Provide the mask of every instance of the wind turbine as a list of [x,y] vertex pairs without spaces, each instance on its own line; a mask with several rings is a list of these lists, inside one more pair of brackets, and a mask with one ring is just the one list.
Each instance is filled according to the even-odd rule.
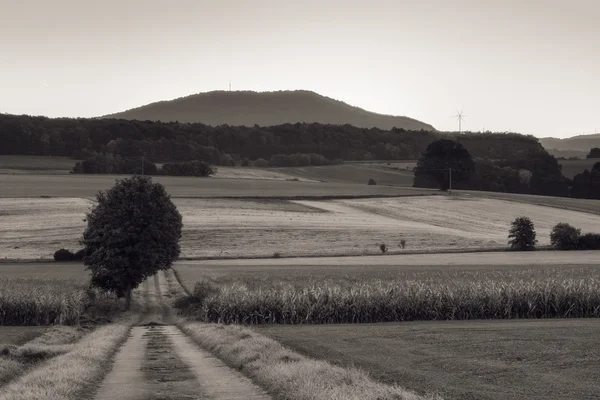
[[466,117],[467,116],[463,114],[463,110],[461,109],[460,113],[457,109],[457,115],[453,116],[458,120],[459,130],[459,135],[462,131],[462,122],[464,121],[464,117]]

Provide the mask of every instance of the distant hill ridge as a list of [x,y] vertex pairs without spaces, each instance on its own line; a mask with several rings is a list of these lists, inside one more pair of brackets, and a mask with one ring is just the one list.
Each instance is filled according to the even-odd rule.
[[539,141],[543,146],[543,147],[549,151],[554,149],[565,152],[570,151],[576,151],[588,153],[592,147],[600,147],[600,134],[589,134],[587,135],[580,135],[562,139],[550,137],[540,138]]
[[342,125],[347,124],[363,128],[377,128],[390,131],[393,127],[409,130],[420,130],[435,131],[434,127],[418,120],[403,116],[396,116],[374,113],[310,91],[297,90],[292,91],[257,92],[251,91],[215,91],[196,94],[172,100],[153,103],[119,113],[108,115],[101,118],[114,118],[130,120],[200,123],[213,126],[223,125],[244,126],[269,126],[300,122]]

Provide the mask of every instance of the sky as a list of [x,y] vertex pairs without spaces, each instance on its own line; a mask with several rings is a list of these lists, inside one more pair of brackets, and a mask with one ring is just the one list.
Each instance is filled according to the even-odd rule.
[[432,124],[437,130],[459,130],[454,116],[460,109],[466,115],[463,130],[513,131],[538,136],[568,137],[600,131],[600,0],[389,0],[301,0],[118,0],[0,0],[0,113],[74,117],[92,117],[114,113],[153,102],[214,90],[239,90],[309,90],[379,113],[408,116]]

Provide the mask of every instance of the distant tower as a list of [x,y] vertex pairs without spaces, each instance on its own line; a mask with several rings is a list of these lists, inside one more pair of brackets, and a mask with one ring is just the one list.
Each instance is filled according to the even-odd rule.
[[463,114],[463,110],[461,108],[461,112],[457,111],[457,115],[453,116],[456,118],[457,118],[459,127],[459,135],[462,131],[462,122],[464,121],[464,117],[466,117],[467,116]]
[[229,91],[231,91],[231,81],[229,81]]

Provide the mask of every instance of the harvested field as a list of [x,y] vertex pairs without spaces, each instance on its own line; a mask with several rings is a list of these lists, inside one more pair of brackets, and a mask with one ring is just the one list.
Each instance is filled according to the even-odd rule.
[[255,328],[257,332],[266,335],[307,356],[322,359],[341,366],[362,368],[377,380],[390,384],[399,383],[408,389],[419,390],[426,388],[440,393],[446,400],[491,400],[502,399],[525,400],[534,399],[549,400],[560,399],[569,400],[594,399],[600,391],[600,371],[597,367],[600,356],[598,333],[600,320],[559,320],[412,322],[362,325],[306,325],[300,326],[266,325]]
[[285,170],[278,170],[261,168],[247,167],[229,167],[217,166],[217,173],[213,175],[214,178],[229,179],[244,179],[267,180],[278,180],[276,181],[294,180],[318,182],[320,180],[298,177],[286,173]]
[[394,164],[378,163],[371,164],[361,163],[356,163],[339,165],[300,167],[290,167],[272,168],[268,170],[275,171],[300,178],[326,182],[339,183],[349,183],[353,184],[366,185],[369,179],[372,178],[380,185],[402,186],[411,187],[413,183],[413,168],[417,164],[413,162],[399,163]]
[[[201,178],[157,176],[152,180],[162,183],[170,195],[174,197],[260,197],[293,198],[346,196],[346,197],[369,196],[400,196],[438,193],[434,190],[405,187],[393,187],[380,185],[370,186],[365,183],[360,185],[344,183],[329,183],[274,180]],[[38,197],[42,196],[63,197],[92,197],[100,190],[104,190],[113,186],[116,179],[126,177],[118,175],[54,175],[50,176],[38,175],[22,175],[0,174],[0,197]]]
[[27,278],[42,279],[58,279],[75,280],[78,285],[83,285],[90,281],[90,272],[79,262],[59,262],[49,261],[47,262],[0,262],[0,276],[3,278],[18,278],[23,279]]
[[[540,245],[549,245],[549,231],[557,222],[567,222],[587,232],[598,230],[600,226],[600,216],[579,212],[509,201],[468,196],[413,196],[397,198],[315,201],[254,200],[179,198],[173,199],[183,217],[182,257],[270,257],[277,253],[283,256],[352,255],[380,254],[379,245],[384,242],[392,253],[465,249],[501,249],[506,247],[508,230],[513,219],[518,216],[528,215],[535,224]],[[0,199],[2,210],[0,230],[0,257],[11,259],[23,259],[50,258],[56,250],[63,247],[75,250],[79,248],[78,242],[85,228],[84,214],[92,205],[92,201],[76,198],[45,199]],[[406,249],[402,251],[399,242],[406,239]]]
[[8,198],[0,200],[0,258],[12,258],[16,255],[20,258],[26,258],[33,259],[41,257],[51,257],[55,251],[61,248],[67,248],[75,251],[80,248],[78,241],[81,237],[86,225],[84,221],[85,214],[93,204],[91,200],[78,198],[24,199]]

